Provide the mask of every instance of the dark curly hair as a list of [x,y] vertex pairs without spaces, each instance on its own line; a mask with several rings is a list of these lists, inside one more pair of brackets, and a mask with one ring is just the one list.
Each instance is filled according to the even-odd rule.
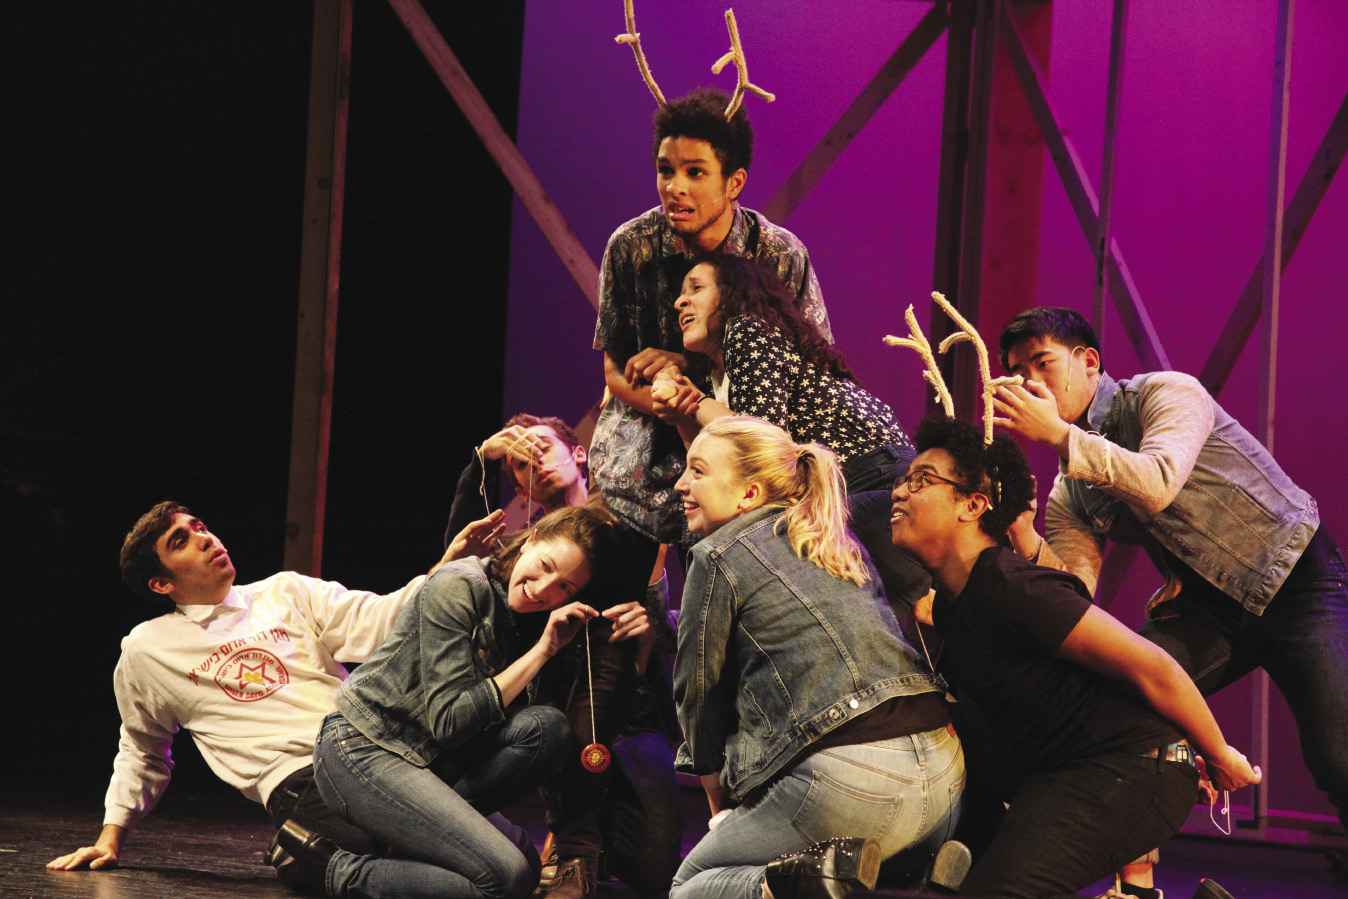
[[157,550],[157,540],[172,527],[176,514],[193,514],[186,506],[173,501],[165,501],[157,504],[141,516],[125,537],[120,554],[120,567],[122,578],[127,587],[139,595],[152,599],[163,600],[162,596],[149,588],[149,580],[158,577],[167,577],[169,573],[163,565]]
[[[773,270],[754,259],[715,253],[701,261],[713,266],[719,300],[707,326],[713,346],[719,347],[723,344],[726,324],[739,316],[754,316],[780,330],[806,361],[835,376],[855,381],[855,377],[842,356],[800,311],[799,301]],[[709,363],[690,352],[690,367],[695,377],[702,375]]]
[[980,529],[999,543],[1015,519],[1030,506],[1035,493],[1035,484],[1027,458],[1018,444],[1006,434],[997,434],[991,443],[985,446],[982,428],[970,422],[933,416],[924,420],[917,430],[914,439],[918,454],[931,449],[941,449],[950,454],[954,462],[956,479],[964,485],[960,490],[965,494],[981,493],[990,498],[990,507],[979,520]]
[[754,132],[741,106],[730,120],[726,121],[725,112],[731,100],[729,95],[715,88],[701,87],[682,97],[674,99],[658,109],[653,117],[654,133],[653,162],[658,162],[662,140],[669,137],[681,137],[707,141],[712,147],[721,166],[723,178],[728,177],[740,169],[749,170],[753,155]]
[[1004,369],[1008,369],[1008,355],[1010,350],[1020,343],[1034,338],[1051,339],[1063,346],[1071,349],[1079,346],[1095,350],[1100,357],[1100,370],[1104,369],[1103,358],[1097,334],[1090,321],[1074,310],[1065,307],[1051,306],[1039,306],[1024,311],[1015,316],[1003,329],[999,338],[1000,360]]

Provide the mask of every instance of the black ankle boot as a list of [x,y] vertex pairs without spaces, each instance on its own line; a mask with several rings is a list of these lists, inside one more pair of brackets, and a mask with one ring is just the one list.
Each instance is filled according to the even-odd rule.
[[802,852],[782,856],[767,865],[765,879],[774,899],[843,899],[852,888],[874,888],[882,856],[877,841],[864,838],[835,838],[817,843]]
[[304,827],[293,820],[286,820],[276,833],[264,856],[264,862],[276,868],[279,879],[292,890],[309,895],[325,896],[327,867],[337,849],[333,841]]
[[1231,894],[1215,882],[1207,878],[1202,878],[1194,895],[1194,899],[1233,899]]

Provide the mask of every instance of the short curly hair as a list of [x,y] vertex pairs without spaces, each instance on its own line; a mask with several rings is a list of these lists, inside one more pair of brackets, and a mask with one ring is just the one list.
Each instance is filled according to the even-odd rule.
[[171,528],[177,514],[192,514],[188,507],[173,501],[165,501],[157,504],[141,516],[125,537],[120,554],[120,568],[123,580],[127,587],[139,595],[152,599],[163,598],[148,587],[152,578],[165,577],[169,574],[158,555],[157,544],[158,538]]
[[721,166],[723,179],[740,169],[749,170],[753,155],[754,133],[742,106],[727,122],[725,114],[731,99],[729,95],[715,88],[701,87],[660,107],[653,116],[654,130],[653,162],[659,162],[661,141],[669,137],[681,137],[707,141],[712,147]]
[[992,503],[979,521],[980,530],[999,542],[1016,518],[1029,508],[1035,494],[1035,483],[1027,458],[1018,444],[1006,434],[997,434],[991,443],[985,446],[982,428],[970,422],[934,416],[923,421],[913,437],[918,454],[931,449],[943,449],[953,458],[956,477],[964,486],[957,488],[964,494],[983,493]]

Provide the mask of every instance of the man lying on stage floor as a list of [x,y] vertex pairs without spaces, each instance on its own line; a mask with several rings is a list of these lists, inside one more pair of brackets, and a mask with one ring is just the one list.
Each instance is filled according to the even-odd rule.
[[[347,673],[341,662],[360,662],[381,645],[405,603],[427,577],[421,574],[395,593],[382,596],[291,572],[281,572],[254,584],[235,585],[235,565],[221,541],[183,505],[162,501],[140,518],[127,536],[120,553],[123,581],[139,594],[176,603],[176,609],[137,626],[124,639],[113,682],[122,721],[119,745],[105,802],[104,827],[95,843],[48,862],[49,870],[114,868],[127,835],[153,808],[168,786],[173,766],[171,750],[174,734],[186,727],[213,772],[247,797],[265,806],[276,828],[291,819],[356,853],[383,851],[368,836],[328,810],[313,788],[312,756],[319,727]],[[293,865],[274,847],[266,856],[284,882],[291,885]],[[464,548],[457,540],[431,572]]]

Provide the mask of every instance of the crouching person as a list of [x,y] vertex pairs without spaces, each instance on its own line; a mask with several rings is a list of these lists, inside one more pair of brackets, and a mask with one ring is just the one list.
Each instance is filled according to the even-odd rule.
[[954,830],[965,773],[960,743],[951,732],[943,687],[902,635],[873,564],[848,528],[842,472],[832,451],[817,444],[796,445],[783,430],[760,419],[724,416],[706,425],[688,449],[688,466],[678,483],[690,530],[704,538],[693,548],[682,606],[675,674],[675,697],[687,743],[679,752],[680,769],[702,776],[715,826],[682,862],[670,898],[760,899],[765,885],[776,899],[839,896],[852,886],[873,887],[881,859],[911,846],[938,847]]
[[445,565],[407,605],[386,642],[338,693],[335,712],[324,722],[314,754],[317,787],[327,805],[395,850],[391,858],[345,852],[330,844],[318,853],[302,832],[288,837],[314,866],[329,895],[339,896],[522,899],[538,885],[539,859],[528,834],[497,811],[537,788],[574,744],[563,712],[546,705],[533,705],[538,671],[598,613],[578,599],[615,566],[613,529],[607,516],[591,509],[569,508],[552,513],[506,542],[491,559],[470,558]]
[[1166,652],[1094,606],[1077,576],[1033,564],[999,543],[1012,521],[1029,507],[1035,488],[1024,453],[1004,434],[985,447],[982,430],[962,421],[929,420],[916,433],[918,455],[893,492],[892,534],[896,544],[915,554],[938,584],[934,602],[919,604],[918,620],[937,629],[943,642],[937,670],[980,707],[991,729],[1025,774],[1001,827],[962,885],[964,895],[1034,899],[1071,895],[1169,838],[1182,826],[1194,804],[1199,776],[1194,751],[1203,753],[1215,784],[1229,790],[1260,781],[1260,772],[1226,741],[1193,682]]

